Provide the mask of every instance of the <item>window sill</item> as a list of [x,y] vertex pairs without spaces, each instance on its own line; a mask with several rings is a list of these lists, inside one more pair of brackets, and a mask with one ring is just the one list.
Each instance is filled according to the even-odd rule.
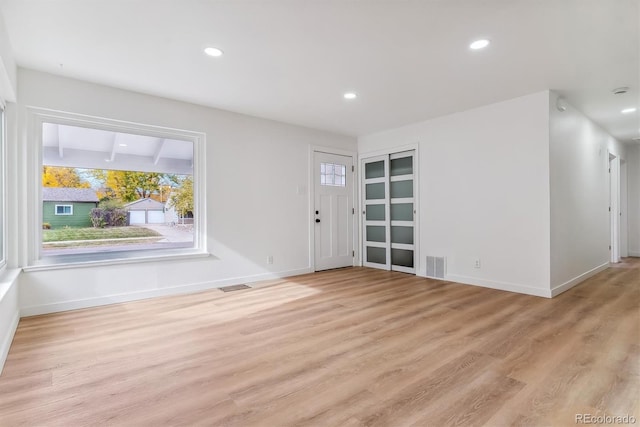
[[12,268],[8,269],[5,265],[0,271],[0,301],[2,301],[5,296],[7,292],[15,282],[20,272],[20,269],[16,269]]
[[124,252],[114,253],[113,257],[105,258],[103,255],[99,260],[94,257],[64,255],[62,256],[45,258],[30,266],[22,267],[24,272],[32,272],[67,269],[96,267],[116,265],[144,263],[148,262],[171,261],[205,258],[212,256],[209,253],[195,250],[190,251],[183,251],[172,253],[153,254],[149,253],[142,255],[138,253],[133,254]]

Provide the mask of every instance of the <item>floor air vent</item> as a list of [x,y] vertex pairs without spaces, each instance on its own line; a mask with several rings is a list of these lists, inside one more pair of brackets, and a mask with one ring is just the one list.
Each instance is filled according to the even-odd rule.
[[445,258],[441,257],[427,256],[426,263],[426,276],[432,278],[440,279],[444,279],[445,273]]
[[221,287],[219,289],[224,292],[229,292],[246,289],[250,289],[250,287],[244,284],[239,284],[241,285],[236,285]]

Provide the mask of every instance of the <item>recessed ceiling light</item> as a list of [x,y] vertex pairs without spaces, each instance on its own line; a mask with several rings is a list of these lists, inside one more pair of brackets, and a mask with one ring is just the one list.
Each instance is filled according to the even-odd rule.
[[471,43],[469,46],[470,49],[477,50],[482,49],[486,47],[490,44],[490,41],[486,39],[480,39]]
[[214,57],[219,57],[223,55],[223,51],[217,48],[213,47],[207,47],[209,48],[205,48],[204,51],[207,55]]
[[353,92],[348,92],[344,93],[343,97],[348,100],[352,100],[357,98],[357,94]]
[[632,113],[636,111],[636,108],[632,107],[631,108],[627,108],[622,110],[621,113],[625,114]]
[[120,143],[119,146],[122,147],[127,147],[127,144],[125,143]]

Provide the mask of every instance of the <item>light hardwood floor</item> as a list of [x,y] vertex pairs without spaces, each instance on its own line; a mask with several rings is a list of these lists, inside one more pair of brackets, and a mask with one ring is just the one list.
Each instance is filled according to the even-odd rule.
[[0,383],[0,425],[77,426],[112,425],[135,426],[186,425],[273,426],[306,425],[314,426],[575,425],[575,414],[633,415],[639,420],[640,366],[639,355],[640,260],[627,260],[552,300],[420,278],[408,275],[361,268],[336,270],[271,282],[253,289],[224,293],[218,290],[21,319]]

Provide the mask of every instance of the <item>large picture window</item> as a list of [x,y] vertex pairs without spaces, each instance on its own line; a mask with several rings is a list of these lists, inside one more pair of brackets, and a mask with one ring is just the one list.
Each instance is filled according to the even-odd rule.
[[5,197],[6,192],[5,181],[5,143],[6,139],[5,118],[3,106],[0,104],[0,270],[6,265],[6,257],[5,226]]
[[32,264],[68,263],[166,255],[178,255],[195,251],[204,253],[201,225],[202,205],[198,199],[201,184],[197,168],[198,137],[164,130],[138,128],[97,123],[75,122],[65,117],[51,119],[46,117],[39,122],[41,162],[39,173],[40,198],[37,203],[40,211],[39,239]]

